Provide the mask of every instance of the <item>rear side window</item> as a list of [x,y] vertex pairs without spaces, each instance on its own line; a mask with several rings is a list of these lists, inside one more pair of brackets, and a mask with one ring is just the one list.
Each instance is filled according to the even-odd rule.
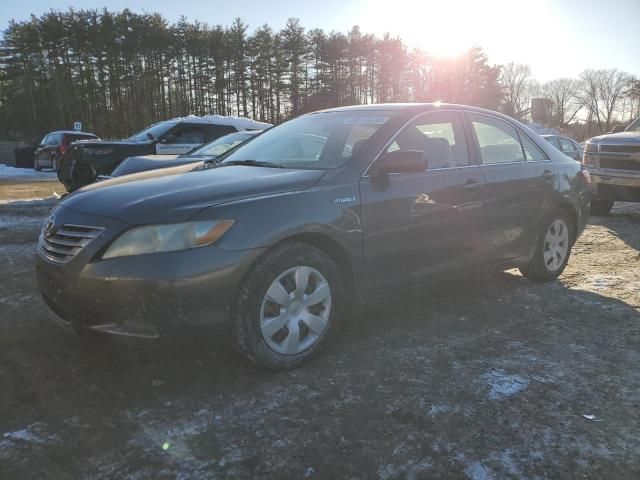
[[47,137],[46,144],[46,145],[51,146],[56,146],[61,144],[61,142],[63,135],[61,134],[51,134]]
[[525,153],[526,161],[542,161],[547,159],[546,155],[527,137],[523,134],[519,134],[520,138],[522,142],[522,146]]
[[426,157],[428,170],[466,166],[470,163],[463,129],[458,114],[451,112],[433,112],[424,115],[413,121],[401,131],[392,144],[388,147],[387,152],[391,152],[395,150],[414,150],[423,151]]
[[473,114],[468,114],[477,138],[480,149],[480,153],[483,164],[494,164],[524,162],[525,160],[524,152],[520,141],[518,133],[515,128],[507,122],[497,118],[489,116]]
[[205,126],[205,141],[208,142],[214,140],[230,133],[233,133],[238,131],[235,127],[228,125],[216,125],[210,124]]
[[82,134],[69,134],[65,136],[65,142],[69,144],[76,141],[81,140],[87,140],[94,139],[98,138],[94,135]]

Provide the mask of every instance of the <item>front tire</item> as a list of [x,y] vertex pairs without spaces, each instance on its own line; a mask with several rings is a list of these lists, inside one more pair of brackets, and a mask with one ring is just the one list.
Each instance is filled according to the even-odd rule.
[[597,216],[605,216],[609,214],[614,204],[614,201],[608,200],[598,199],[600,200],[592,200],[590,204],[590,214]]
[[567,212],[559,208],[547,219],[537,242],[534,256],[528,264],[518,268],[523,276],[531,280],[541,282],[548,282],[557,279],[565,269],[569,259],[573,242],[575,236],[573,224]]
[[247,275],[239,291],[233,314],[233,335],[237,348],[257,365],[272,370],[285,370],[297,367],[312,358],[326,344],[338,325],[343,309],[342,281],[334,262],[321,250],[302,243],[286,243],[276,247],[259,260]]

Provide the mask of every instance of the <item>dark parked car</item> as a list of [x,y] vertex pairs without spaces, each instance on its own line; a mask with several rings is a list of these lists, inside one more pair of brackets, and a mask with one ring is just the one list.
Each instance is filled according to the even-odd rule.
[[65,187],[70,192],[94,182],[98,176],[110,175],[126,157],[153,154],[182,154],[187,153],[202,145],[229,133],[247,130],[262,130],[272,125],[244,118],[211,115],[202,117],[190,116],[159,122],[124,140],[85,142],[72,145],[61,161],[58,177]]
[[56,131],[50,133],[43,138],[40,144],[36,149],[34,153],[34,167],[38,172],[44,168],[49,168],[57,171],[61,158],[73,142],[83,140],[99,140],[95,134],[91,133],[75,131]]
[[131,157],[126,159],[107,177],[99,177],[100,180],[146,171],[172,167],[206,161],[213,161],[222,154],[262,132],[262,130],[250,130],[232,133],[219,138],[187,154],[179,155],[151,155]]
[[236,346],[258,365],[274,369],[291,368],[308,359],[327,343],[352,304],[360,308],[374,298],[481,268],[507,269],[518,266],[523,275],[535,281],[552,281],[565,269],[572,246],[588,220],[589,182],[581,167],[528,128],[504,115],[477,108],[451,105],[391,104],[337,108],[300,117],[273,128],[223,156],[219,164],[188,165],[117,178],[90,186],[64,198],[47,219],[39,239],[36,270],[39,288],[56,321],[76,329],[152,338],[198,325],[229,324]]
[[585,167],[590,173],[593,180],[594,198],[591,203],[591,212],[595,215],[607,215],[613,207],[615,201],[640,202],[640,117],[626,126],[616,126],[612,133],[591,138],[586,143],[583,161]]
[[570,157],[579,162],[581,162],[583,153],[583,149],[578,142],[568,137],[560,135],[542,135],[542,137],[553,145],[566,155]]

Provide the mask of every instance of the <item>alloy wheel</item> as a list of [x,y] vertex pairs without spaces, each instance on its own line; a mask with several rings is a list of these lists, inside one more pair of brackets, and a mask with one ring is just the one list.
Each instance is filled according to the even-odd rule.
[[551,224],[545,236],[543,256],[545,265],[548,271],[552,272],[559,269],[563,264],[567,256],[569,249],[569,230],[567,225],[563,219],[556,219]]
[[316,269],[306,266],[295,266],[282,273],[271,283],[262,301],[260,312],[260,329],[263,337],[268,346],[276,352],[285,355],[295,355],[313,346],[323,335],[327,329],[331,311],[331,288],[325,277]]

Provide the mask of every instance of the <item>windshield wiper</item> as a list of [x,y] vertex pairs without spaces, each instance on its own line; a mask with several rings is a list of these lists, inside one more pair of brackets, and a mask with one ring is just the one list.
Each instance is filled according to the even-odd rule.
[[227,161],[223,162],[219,165],[220,167],[237,165],[246,166],[266,167],[271,168],[285,168],[285,166],[280,164],[269,162],[260,161],[254,160],[235,160],[233,161]]

